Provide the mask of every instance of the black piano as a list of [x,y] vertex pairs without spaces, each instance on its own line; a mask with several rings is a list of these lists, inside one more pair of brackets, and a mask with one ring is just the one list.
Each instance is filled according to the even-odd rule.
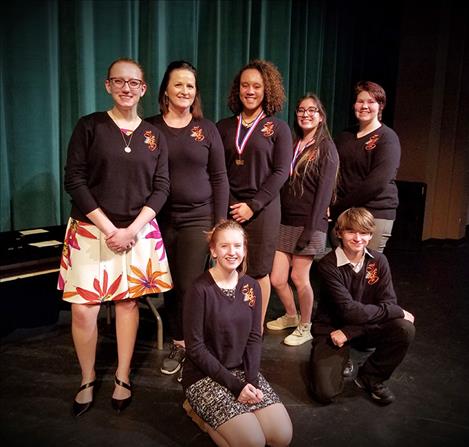
[[65,225],[54,226],[20,230],[0,233],[0,248],[1,252],[0,267],[0,289],[2,304],[2,310],[0,318],[0,336],[3,336],[18,328],[28,328],[53,324],[57,321],[59,311],[63,305],[61,301],[61,293],[56,288],[65,231]]

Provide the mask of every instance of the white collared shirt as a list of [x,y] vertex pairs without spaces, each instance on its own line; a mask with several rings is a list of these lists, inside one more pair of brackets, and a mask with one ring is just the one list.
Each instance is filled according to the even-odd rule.
[[367,254],[371,257],[374,258],[373,257],[366,247],[365,247],[363,256],[362,257],[359,262],[355,264],[350,261],[347,257],[343,249],[339,245],[335,250],[337,261],[337,267],[340,267],[344,265],[350,265],[353,270],[357,273],[360,272],[360,271],[363,266],[365,258],[365,254]]

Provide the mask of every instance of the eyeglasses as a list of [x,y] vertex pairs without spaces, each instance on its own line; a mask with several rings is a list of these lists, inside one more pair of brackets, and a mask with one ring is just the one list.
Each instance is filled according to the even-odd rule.
[[125,84],[128,84],[129,88],[135,90],[136,90],[141,87],[144,82],[144,81],[136,79],[131,79],[127,81],[121,78],[109,78],[109,80],[114,87],[119,88],[123,88]]
[[314,107],[310,107],[306,109],[304,108],[299,108],[296,110],[296,114],[302,116],[306,113],[306,114],[311,116],[318,112],[319,110],[318,108]]

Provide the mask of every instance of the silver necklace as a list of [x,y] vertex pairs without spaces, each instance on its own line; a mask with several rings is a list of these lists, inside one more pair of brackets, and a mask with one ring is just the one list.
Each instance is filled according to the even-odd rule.
[[132,139],[133,135],[135,131],[132,131],[132,132],[130,136],[129,141],[127,142],[124,135],[124,131],[120,129],[120,132],[123,139],[125,145],[124,150],[126,153],[130,153],[131,151],[130,143]]
[[112,110],[108,113],[112,116],[111,117],[116,124],[119,128],[121,135],[122,138],[124,142],[124,151],[127,153],[131,153],[132,150],[130,146],[131,141],[135,130],[133,130],[131,134],[128,143],[127,140],[125,138],[123,130],[119,127],[117,118],[115,116]]

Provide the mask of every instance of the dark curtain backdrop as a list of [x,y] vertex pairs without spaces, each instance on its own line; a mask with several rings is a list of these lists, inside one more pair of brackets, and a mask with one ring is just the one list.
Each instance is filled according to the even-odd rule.
[[326,105],[333,134],[351,123],[352,86],[357,80],[367,78],[380,83],[386,88],[390,100],[384,120],[390,124],[398,63],[400,10],[397,2],[367,12],[362,8],[363,3],[354,1],[310,0],[94,0],[48,0],[44,1],[16,1],[2,6],[0,69],[1,231],[59,224],[67,220],[70,200],[63,190],[63,171],[68,141],[74,125],[81,115],[110,108],[111,103],[103,85],[107,68],[114,59],[124,56],[136,58],[145,68],[149,91],[142,101],[142,116],[158,113],[157,93],[160,80],[168,63],[177,59],[185,59],[197,66],[205,116],[215,121],[229,114],[226,100],[231,81],[239,69],[252,58],[263,58],[273,61],[283,74],[288,101],[280,116],[291,123],[296,99],[307,91],[317,92]]

